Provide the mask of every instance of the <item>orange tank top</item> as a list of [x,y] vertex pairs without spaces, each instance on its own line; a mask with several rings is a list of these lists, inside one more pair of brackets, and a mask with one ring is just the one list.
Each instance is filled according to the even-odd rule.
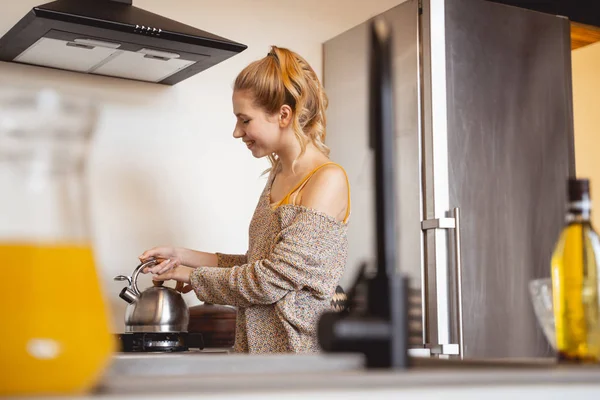
[[304,187],[310,179],[318,170],[327,165],[335,165],[342,169],[346,178],[348,188],[347,207],[346,213],[343,221],[344,225],[348,221],[350,214],[350,203],[351,205],[350,186],[348,176],[346,172],[343,167],[336,163],[332,162],[327,162],[317,167],[310,172],[295,186],[286,194],[283,199],[277,202],[270,204],[273,209],[279,206],[287,204],[295,204],[289,201],[294,193],[299,193]]

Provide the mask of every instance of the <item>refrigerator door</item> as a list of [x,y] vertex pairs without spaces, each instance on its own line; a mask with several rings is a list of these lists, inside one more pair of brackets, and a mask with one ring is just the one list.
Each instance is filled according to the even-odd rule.
[[[374,187],[373,161],[369,147],[368,102],[369,56],[369,23],[365,22],[324,43],[324,86],[329,99],[327,135],[327,143],[331,150],[331,158],[345,167],[349,175],[352,192],[352,211],[348,232],[349,250],[346,274],[341,285],[347,287],[352,281],[361,262],[374,259],[375,252],[373,199]],[[423,246],[420,225],[422,219],[421,184],[421,170],[419,30],[419,0],[409,0],[379,15],[389,23],[392,29],[392,37],[394,72],[394,91],[396,135],[397,195],[398,204],[396,225],[399,251],[398,258],[399,268],[411,278],[411,285],[418,298],[423,277],[422,268]],[[416,308],[412,310],[412,332],[421,332],[420,301],[415,301]],[[417,334],[412,339],[413,345],[423,345],[423,339]]]
[[[431,43],[443,44],[443,49],[431,47],[432,51],[424,54],[424,65],[430,65],[431,87],[431,93],[425,96],[425,127],[426,178],[433,180],[426,185],[427,218],[449,217],[450,208],[459,207],[461,216],[462,284],[462,316],[465,358],[530,357],[549,355],[551,350],[536,322],[528,292],[528,281],[550,275],[550,256],[563,224],[566,181],[574,172],[574,158],[569,21],[564,18],[484,1],[462,0],[424,0],[424,18],[428,7],[433,14],[443,12],[442,31],[430,21]],[[451,343],[458,343],[457,330],[456,280],[454,264],[456,243],[448,230],[427,229],[427,261],[437,272],[448,271],[447,292],[437,287],[437,295],[444,294],[448,303]],[[428,237],[436,235],[438,243]]]

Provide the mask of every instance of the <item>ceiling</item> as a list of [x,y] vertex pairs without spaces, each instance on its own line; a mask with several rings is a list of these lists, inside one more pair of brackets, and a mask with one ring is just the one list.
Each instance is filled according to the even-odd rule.
[[552,14],[566,16],[572,21],[588,25],[596,26],[600,27],[600,1],[596,0],[487,0],[493,2],[506,4]]
[[572,50],[600,41],[600,0],[487,0],[489,1],[525,8],[541,12],[565,16],[571,21],[571,46]]

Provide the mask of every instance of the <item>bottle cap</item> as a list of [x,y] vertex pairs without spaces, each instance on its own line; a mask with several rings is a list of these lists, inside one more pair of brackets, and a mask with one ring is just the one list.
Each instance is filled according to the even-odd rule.
[[589,179],[582,179],[570,178],[568,181],[568,197],[570,202],[582,201],[586,200],[590,200],[590,184]]

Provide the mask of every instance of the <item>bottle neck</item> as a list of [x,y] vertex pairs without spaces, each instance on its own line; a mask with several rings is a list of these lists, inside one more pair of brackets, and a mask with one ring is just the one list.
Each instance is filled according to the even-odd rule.
[[590,222],[591,214],[591,203],[589,199],[584,200],[569,202],[568,205],[566,217],[566,222],[571,223],[576,222],[574,223]]

